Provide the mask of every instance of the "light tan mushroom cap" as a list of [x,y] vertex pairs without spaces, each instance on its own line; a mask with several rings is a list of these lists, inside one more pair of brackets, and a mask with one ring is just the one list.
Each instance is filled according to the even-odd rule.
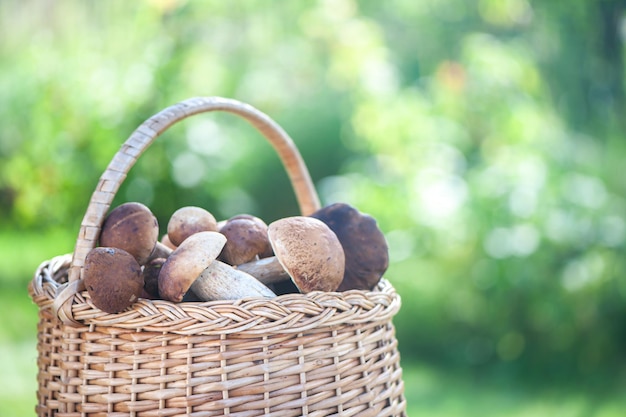
[[345,258],[342,246],[333,231],[321,221],[311,217],[295,216],[277,220],[268,226],[268,235],[275,255],[301,292],[306,293],[317,290],[324,291],[335,291],[342,281],[345,268]]

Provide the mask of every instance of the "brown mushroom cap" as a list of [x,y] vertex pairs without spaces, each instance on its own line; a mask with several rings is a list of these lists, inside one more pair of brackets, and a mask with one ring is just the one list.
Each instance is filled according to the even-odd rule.
[[142,265],[146,263],[155,247],[158,240],[159,226],[156,218],[148,207],[140,203],[134,202],[128,202],[120,205],[111,211],[107,216],[102,225],[99,240],[99,245],[103,247],[112,247],[124,250],[134,256],[138,263]]
[[208,211],[200,207],[191,206],[187,206],[179,209],[172,214],[168,223],[167,230],[167,234],[171,243],[175,246],[180,246],[185,239],[195,233],[207,231],[217,231],[217,223],[215,217]]
[[[263,230],[267,233],[268,226],[265,221],[258,217],[253,215],[243,213],[245,214],[238,214],[233,216],[228,220],[241,219],[241,218],[250,220],[257,224],[257,227]],[[264,258],[273,256],[274,254],[268,239],[266,250],[262,253],[258,254],[259,258]],[[227,223],[225,222],[220,226],[218,226],[218,231]]]
[[123,310],[131,305],[141,296],[144,284],[141,268],[134,256],[119,248],[98,247],[91,250],[86,257],[82,275],[85,286],[95,306],[108,313],[116,313]]
[[330,227],[337,236],[344,250],[346,263],[344,278],[337,291],[344,291],[352,289],[371,290],[379,281],[388,267],[389,263],[388,246],[386,240],[375,219],[369,215],[359,212],[356,208],[344,203],[335,203],[319,210],[310,216],[319,219]]
[[225,236],[217,232],[211,231],[197,232],[184,240],[182,244],[173,251],[161,268],[158,280],[158,287],[160,296],[166,300],[180,302],[192,284],[202,272],[205,269],[218,257],[226,241]]
[[344,275],[345,259],[342,247],[337,237],[328,226],[319,220],[311,217],[295,216],[280,219],[271,223],[268,228],[268,235],[275,255],[301,292],[306,293],[317,290],[324,291],[336,291]]
[[260,222],[246,217],[235,217],[228,220],[219,231],[227,238],[227,240],[220,256],[221,260],[230,265],[239,265],[253,260],[272,251],[267,232],[268,227],[264,222]]

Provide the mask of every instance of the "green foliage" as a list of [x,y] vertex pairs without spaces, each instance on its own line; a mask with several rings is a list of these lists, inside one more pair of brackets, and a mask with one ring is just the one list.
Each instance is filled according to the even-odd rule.
[[[557,360],[568,365],[561,371],[592,370],[598,365],[610,367],[619,351],[608,340],[621,341],[624,333],[607,322],[607,316],[619,315],[625,309],[623,244],[625,231],[623,187],[609,188],[603,173],[606,150],[597,142],[569,130],[542,95],[541,79],[527,48],[518,40],[512,45],[486,34],[467,36],[456,62],[443,62],[433,77],[392,97],[363,100],[356,107],[353,120],[355,135],[364,139],[384,182],[372,211],[382,213],[381,221],[390,232],[391,243],[418,249],[419,259],[409,259],[414,250],[405,251],[407,265],[426,263],[432,265],[432,272],[421,279],[437,281],[436,293],[429,295],[440,302],[430,315],[443,317],[438,330],[428,326],[405,342],[420,351],[425,340],[438,341],[429,350],[439,355],[441,341],[452,335],[455,344],[449,348],[450,359],[472,364],[496,359],[545,366]],[[369,181],[361,179],[348,185],[358,206],[370,207]],[[410,267],[397,267],[406,278],[397,281],[409,293],[423,293],[422,284],[416,283]],[[441,334],[432,340],[433,332]]]
[[[119,146],[145,118],[180,100],[197,95],[220,95],[246,101],[270,115],[293,137],[311,171],[323,202],[345,201],[374,216],[388,237],[392,262],[387,276],[403,296],[403,306],[395,321],[404,361],[419,360],[524,378],[550,380],[601,375],[604,381],[617,382],[626,378],[623,348],[626,338],[625,194],[623,161],[626,156],[624,106],[623,1],[431,0],[276,2],[203,2],[156,0],[141,2],[0,2],[0,207],[1,247],[14,247],[10,253],[42,254],[22,239],[18,245],[9,242],[16,235],[45,239],[57,230],[58,251],[68,252],[94,186]],[[115,204],[132,200],[149,204],[163,225],[174,210],[188,204],[202,205],[222,218],[245,211],[269,220],[298,213],[290,186],[274,152],[251,127],[229,115],[205,115],[175,125],[142,156],[119,191]],[[10,255],[7,278],[27,283],[22,257]]]

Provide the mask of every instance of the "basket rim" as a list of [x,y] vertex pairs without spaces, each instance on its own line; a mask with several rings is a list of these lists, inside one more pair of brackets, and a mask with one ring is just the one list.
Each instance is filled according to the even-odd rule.
[[[319,328],[357,325],[374,321],[389,322],[400,309],[401,301],[399,294],[386,278],[382,278],[373,291],[353,290],[342,292],[315,291],[305,294],[297,293],[280,295],[274,298],[251,297],[243,299],[176,303],[164,300],[153,300],[141,298],[124,311],[112,314],[98,309],[92,302],[86,290],[78,288],[74,293],[71,308],[72,320],[69,325],[87,326],[91,325],[115,327],[122,329],[175,333],[184,335],[217,334],[244,334],[299,333]],[[77,283],[66,282],[72,254],[64,254],[42,262],[28,286],[29,294],[41,311],[50,310],[55,317],[55,304],[61,302],[67,286]]]

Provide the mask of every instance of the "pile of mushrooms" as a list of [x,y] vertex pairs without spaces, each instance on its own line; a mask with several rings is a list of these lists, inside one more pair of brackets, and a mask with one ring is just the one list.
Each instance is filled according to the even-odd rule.
[[210,212],[200,207],[182,207],[172,214],[167,225],[167,232],[159,241],[159,226],[156,218],[146,205],[131,201],[112,209],[103,222],[97,246],[88,253],[82,273],[84,284],[94,305],[105,312],[114,313],[124,310],[140,298],[162,299],[174,302],[224,300],[258,297],[272,298],[287,292],[373,290],[388,267],[388,250],[386,241],[373,218],[346,204],[338,203],[323,208],[309,216],[296,216],[279,219],[268,225],[258,217],[242,214],[218,222]]

